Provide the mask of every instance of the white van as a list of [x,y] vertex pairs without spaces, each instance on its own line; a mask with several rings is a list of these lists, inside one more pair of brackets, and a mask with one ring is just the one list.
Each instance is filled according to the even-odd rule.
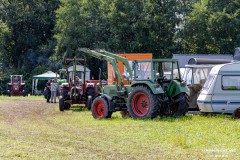
[[201,112],[210,113],[225,113],[232,114],[236,118],[240,118],[240,62],[238,61],[234,62],[225,64],[217,65],[211,69],[210,73],[205,83],[197,100],[197,103]]

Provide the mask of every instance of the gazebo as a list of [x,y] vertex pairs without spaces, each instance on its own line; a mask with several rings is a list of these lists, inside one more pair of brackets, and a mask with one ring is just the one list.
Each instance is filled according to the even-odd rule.
[[51,71],[48,71],[42,74],[33,76],[32,81],[32,94],[36,93],[37,92],[38,92],[37,88],[38,80],[46,80],[55,78],[59,78],[59,75],[58,74]]

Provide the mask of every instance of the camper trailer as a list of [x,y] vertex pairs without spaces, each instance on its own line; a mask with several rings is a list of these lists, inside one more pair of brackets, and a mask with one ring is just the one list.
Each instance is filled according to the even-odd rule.
[[217,65],[211,69],[210,73],[203,87],[199,96],[198,95],[197,103],[201,112],[206,113],[221,113],[232,114],[234,118],[240,118],[240,62],[238,61],[239,62],[234,62],[225,64]]
[[233,60],[229,59],[217,59],[197,58],[192,58],[188,60],[188,65],[185,65],[185,71],[183,75],[183,80],[186,82],[188,87],[190,91],[189,102],[189,107],[188,109],[189,111],[194,110],[199,110],[199,108],[197,104],[197,99],[204,84],[211,70],[215,65],[220,64],[229,63]]

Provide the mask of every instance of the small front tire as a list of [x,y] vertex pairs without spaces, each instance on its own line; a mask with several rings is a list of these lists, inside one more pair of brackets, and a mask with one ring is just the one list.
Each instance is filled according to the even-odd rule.
[[87,98],[86,107],[88,110],[91,110],[92,100],[92,96],[88,96]]
[[109,107],[107,102],[104,98],[98,97],[96,98],[95,98],[93,102],[91,107],[92,115],[95,118],[103,119],[107,118],[111,118],[112,112],[109,111]]

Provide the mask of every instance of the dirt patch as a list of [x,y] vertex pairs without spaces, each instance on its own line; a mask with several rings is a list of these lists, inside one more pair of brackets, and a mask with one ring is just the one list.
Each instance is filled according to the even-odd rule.
[[11,99],[9,98],[8,97],[9,101],[5,101],[4,103],[0,103],[0,111],[1,109],[0,115],[1,119],[5,121],[11,122],[25,118],[38,118],[43,117],[54,114],[57,114],[56,108],[58,104],[59,103],[46,103],[46,102],[43,98],[43,100],[30,99],[26,98],[27,99],[19,98],[20,99],[16,98]]

